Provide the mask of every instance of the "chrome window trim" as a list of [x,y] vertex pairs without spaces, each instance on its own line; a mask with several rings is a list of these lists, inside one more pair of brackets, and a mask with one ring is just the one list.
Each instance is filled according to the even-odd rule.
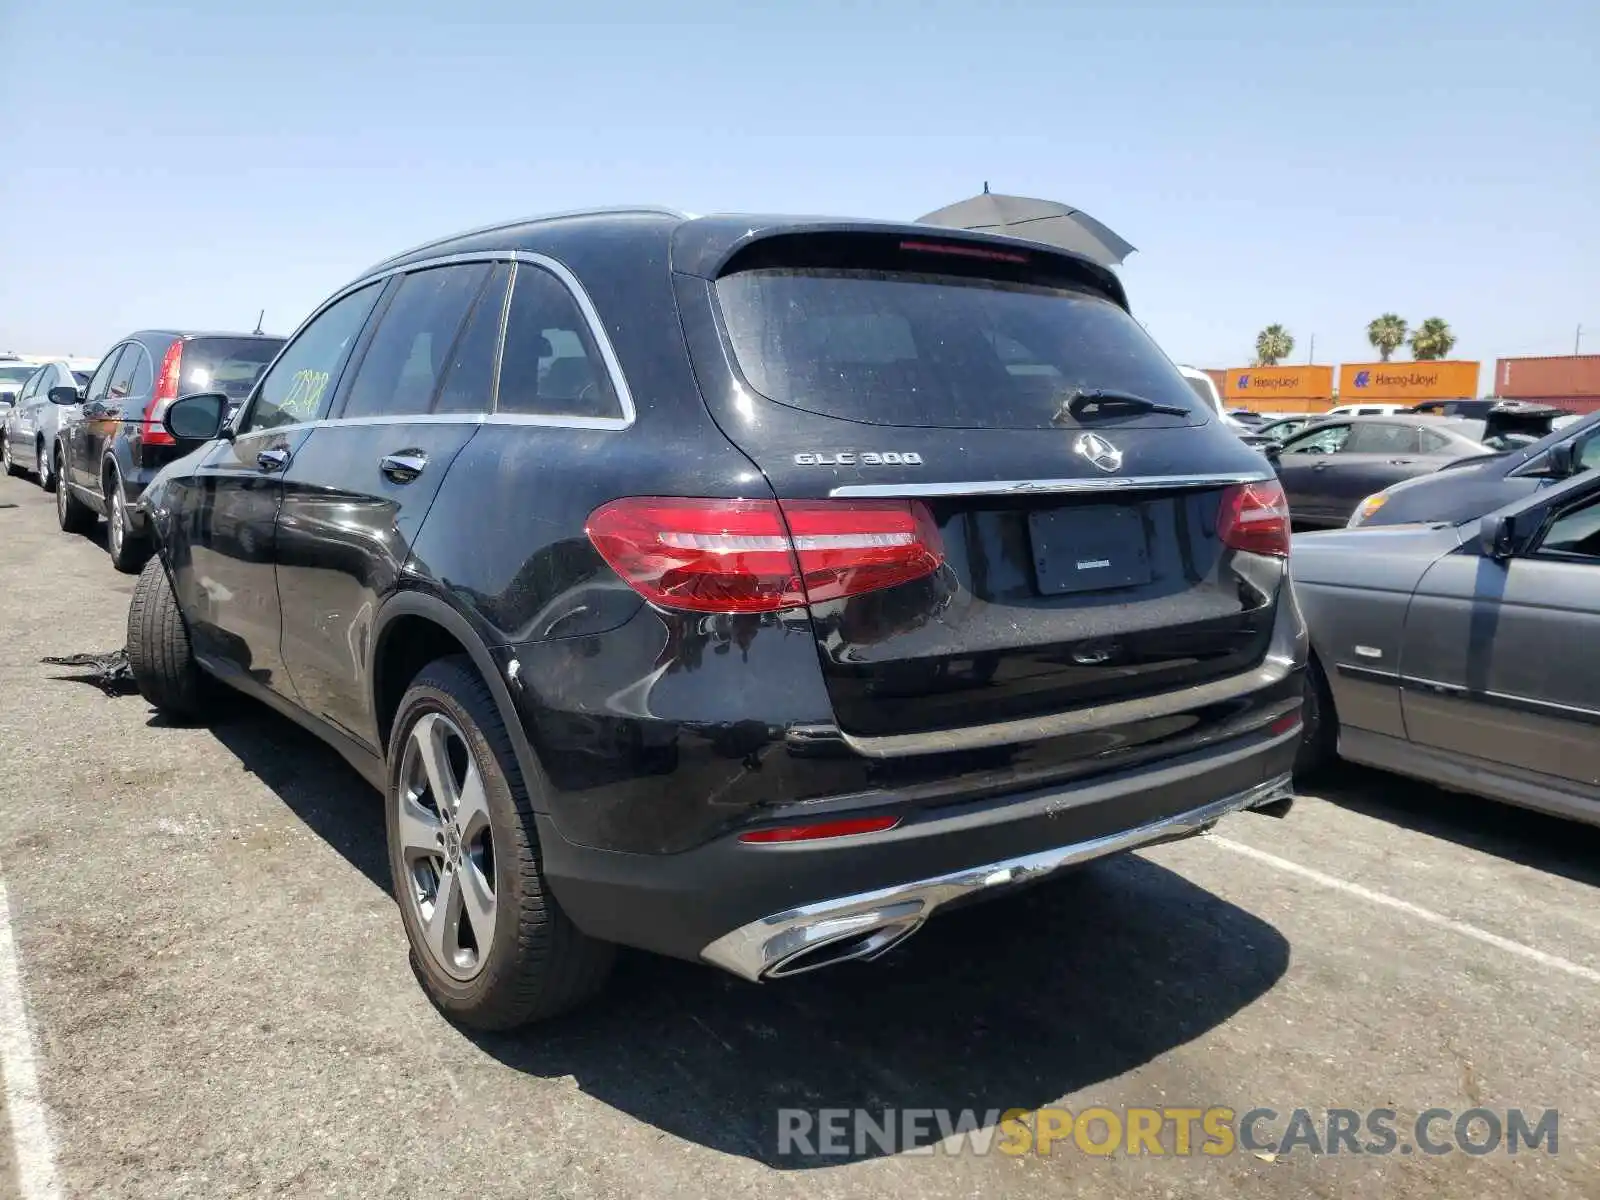
[[1021,480],[922,482],[844,485],[829,490],[830,498],[852,498],[927,496],[1014,495],[1045,493],[1099,493],[1129,490],[1184,489],[1269,481],[1276,478],[1273,473],[1247,472],[1163,476],[1095,477]]
[[[549,272],[569,292],[597,347],[621,409],[621,417],[586,417],[488,412],[479,414],[422,414],[410,416],[335,417],[274,428],[281,429],[364,423],[397,423],[463,421],[474,423],[624,431],[635,423],[637,411],[619,359],[591,298],[575,275],[560,261],[538,252],[511,250],[483,250],[441,256],[390,267],[356,280],[327,298],[288,337],[262,373],[263,382],[271,373],[280,358],[310,324],[346,296],[398,274],[451,265],[479,262],[526,264]],[[492,399],[498,405],[500,351],[505,335],[506,319],[516,283],[514,271],[503,301],[495,364]],[[243,425],[255,403],[260,383],[238,410],[238,422]],[[251,430],[236,436],[248,436],[265,430]]]

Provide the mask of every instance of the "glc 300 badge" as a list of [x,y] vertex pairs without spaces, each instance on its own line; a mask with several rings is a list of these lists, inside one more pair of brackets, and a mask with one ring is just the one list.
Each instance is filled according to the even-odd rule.
[[894,451],[874,452],[839,451],[834,453],[820,452],[797,452],[793,457],[795,464],[803,466],[834,466],[923,465],[922,455],[916,452],[898,452]]

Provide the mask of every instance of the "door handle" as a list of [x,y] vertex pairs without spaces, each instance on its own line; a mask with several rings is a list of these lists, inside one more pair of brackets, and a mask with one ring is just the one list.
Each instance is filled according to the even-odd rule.
[[1322,471],[1328,468],[1330,464],[1324,461],[1319,461],[1313,465],[1313,469],[1317,471]]
[[258,453],[256,460],[258,469],[264,472],[275,472],[283,469],[288,464],[290,457],[288,450],[278,449],[268,449]]
[[423,471],[427,462],[427,456],[423,451],[416,449],[409,449],[385,455],[379,462],[380,471],[391,480],[397,483],[407,483],[416,479]]

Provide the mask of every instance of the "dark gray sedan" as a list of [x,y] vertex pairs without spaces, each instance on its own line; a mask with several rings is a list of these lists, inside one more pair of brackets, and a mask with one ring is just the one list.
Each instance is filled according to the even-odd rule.
[[1301,770],[1313,768],[1332,755],[1501,800],[1600,825],[1600,472],[1586,472],[1463,525],[1397,526],[1300,535],[1294,539],[1291,559],[1298,597],[1308,623],[1313,650],[1307,693]]
[[1403,414],[1389,417],[1343,417],[1320,421],[1265,452],[1274,464],[1289,501],[1292,518],[1297,527],[1343,527],[1363,499],[1400,481],[1426,474],[1459,459],[1493,453],[1475,436],[1482,433],[1483,422]]

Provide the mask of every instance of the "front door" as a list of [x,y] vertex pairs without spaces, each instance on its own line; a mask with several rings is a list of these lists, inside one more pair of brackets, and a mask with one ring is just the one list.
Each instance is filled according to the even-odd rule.
[[70,487],[88,490],[98,504],[99,490],[99,458],[93,448],[98,443],[91,438],[104,438],[98,428],[91,433],[90,425],[100,426],[117,419],[107,415],[115,405],[110,394],[114,376],[121,378],[120,365],[123,360],[137,354],[130,344],[122,343],[113,348],[100,363],[87,388],[82,404],[78,405],[71,421],[63,414],[61,439],[65,448],[61,479]]
[[232,435],[203,448],[201,465],[172,492],[176,511],[168,554],[175,588],[190,622],[196,653],[218,672],[233,675],[286,697],[295,694],[281,657],[282,616],[276,572],[276,524],[285,474],[327,409],[345,362],[381,288],[375,284],[334,301],[304,326],[258,383]]
[[1329,479],[1334,456],[1340,452],[1350,435],[1351,427],[1348,423],[1322,425],[1285,441],[1281,454],[1275,460],[1275,467],[1290,504],[1291,516],[1295,522],[1327,523],[1333,519],[1333,486]]
[[455,457],[476,432],[489,403],[507,269],[480,262],[424,269],[403,276],[383,311],[339,402],[337,415],[314,430],[285,473],[283,506],[278,523],[278,582],[283,605],[283,653],[303,706],[381,754],[369,675],[372,628],[381,602],[398,587],[416,535]]
[[1565,503],[1533,546],[1504,562],[1468,553],[1449,554],[1428,570],[1409,608],[1401,669],[1406,681],[1404,708],[1408,736],[1413,742],[1499,764],[1516,772],[1556,778],[1600,795],[1600,536],[1600,490],[1590,484]]

